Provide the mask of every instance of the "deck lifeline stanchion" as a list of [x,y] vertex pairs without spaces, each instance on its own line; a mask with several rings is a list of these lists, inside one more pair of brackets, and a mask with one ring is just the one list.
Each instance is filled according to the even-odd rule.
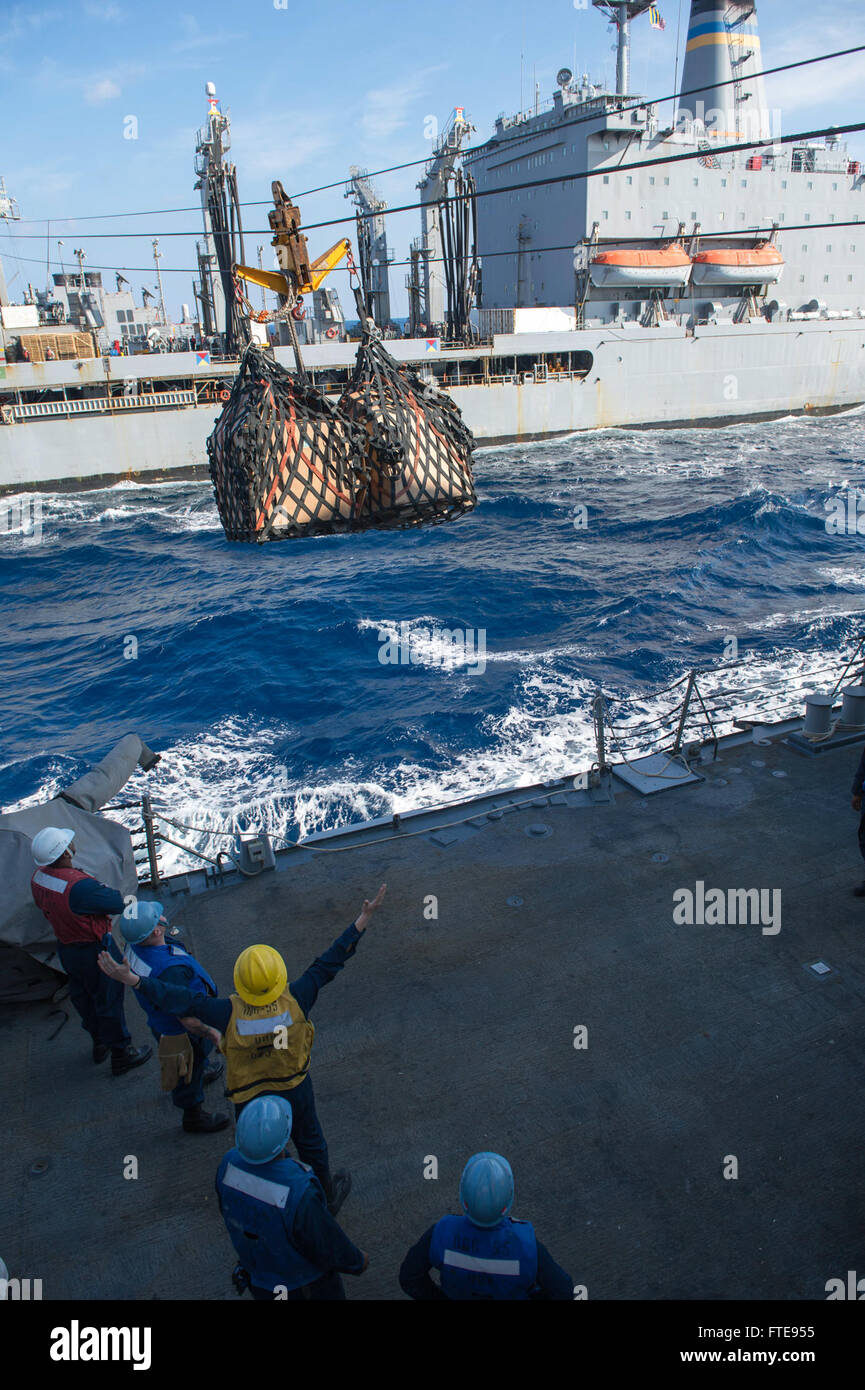
[[142,812],[150,875],[150,880],[153,887],[158,887],[160,881],[159,876],[159,870],[154,833],[152,805],[150,795],[145,792],[142,796]]

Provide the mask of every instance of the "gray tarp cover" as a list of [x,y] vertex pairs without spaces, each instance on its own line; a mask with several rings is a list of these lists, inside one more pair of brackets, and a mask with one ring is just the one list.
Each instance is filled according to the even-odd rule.
[[[32,898],[30,882],[35,867],[31,851],[32,836],[45,825],[74,829],[76,850],[75,865],[121,893],[136,893],[137,877],[130,834],[124,826],[97,814],[97,808],[117,794],[132,773],[137,762],[150,753],[137,735],[129,734],[99,764],[66,790],[63,797],[0,816],[0,881],[4,889],[0,902],[0,945],[13,949],[0,952],[0,1002],[46,996],[47,988],[36,994],[25,983],[20,951],[62,974],[52,929]],[[54,989],[63,981],[54,975],[53,984]],[[72,797],[81,805],[72,805],[65,797]]]

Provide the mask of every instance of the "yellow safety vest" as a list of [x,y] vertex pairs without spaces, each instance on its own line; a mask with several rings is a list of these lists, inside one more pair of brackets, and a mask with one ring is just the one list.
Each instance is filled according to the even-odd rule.
[[315,1029],[287,988],[276,1000],[266,1006],[252,1006],[235,994],[231,995],[232,1015],[220,1045],[226,1061],[226,1092],[236,1105],[263,1093],[288,1091],[300,1084],[307,1072]]

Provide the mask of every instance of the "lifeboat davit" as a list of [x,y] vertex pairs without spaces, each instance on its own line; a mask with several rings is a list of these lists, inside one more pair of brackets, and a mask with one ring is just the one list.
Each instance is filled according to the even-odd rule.
[[693,259],[693,282],[700,284],[774,284],[780,280],[785,262],[779,250],[769,242],[750,248],[718,248],[699,252]]
[[596,253],[591,260],[590,275],[594,287],[684,287],[688,282],[691,272],[691,259],[680,245],[671,245],[663,248],[651,249],[610,250]]

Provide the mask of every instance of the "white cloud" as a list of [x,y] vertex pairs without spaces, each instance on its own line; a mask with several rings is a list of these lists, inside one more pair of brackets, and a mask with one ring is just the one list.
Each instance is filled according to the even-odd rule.
[[89,0],[84,6],[84,12],[90,17],[105,22],[113,22],[118,21],[124,17],[123,12],[118,5],[111,3],[93,3],[93,0]]
[[120,95],[121,89],[112,79],[106,77],[93,81],[85,88],[84,95],[87,103],[93,105],[116,98]]

